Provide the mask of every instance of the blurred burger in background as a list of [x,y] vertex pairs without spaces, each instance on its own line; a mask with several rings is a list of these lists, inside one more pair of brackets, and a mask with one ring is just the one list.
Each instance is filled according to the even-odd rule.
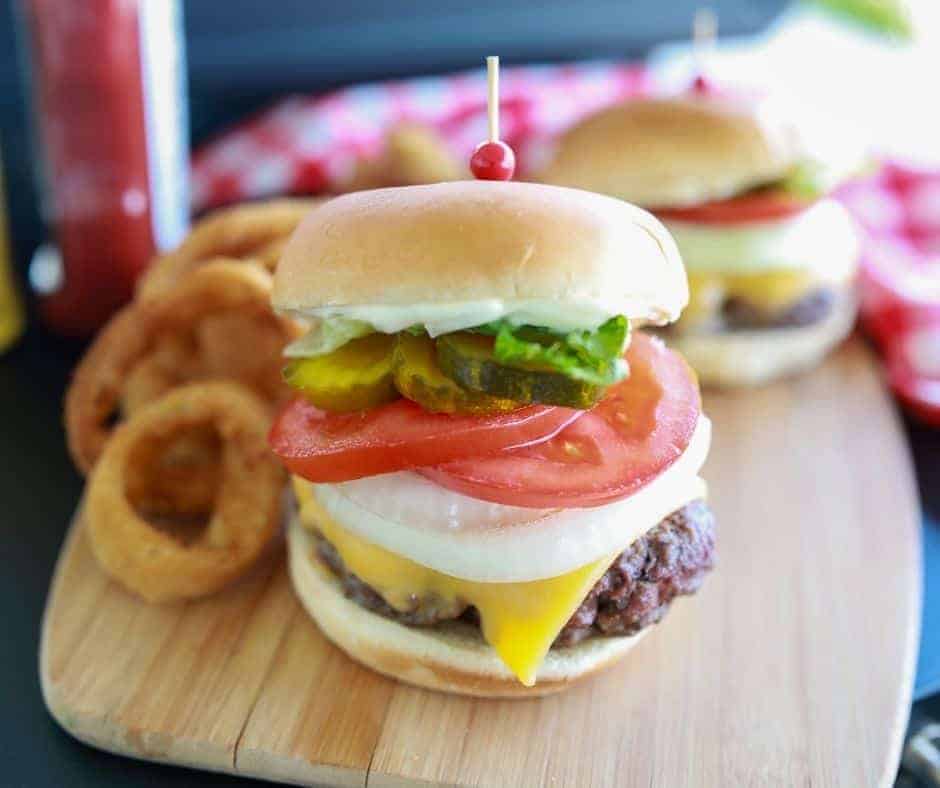
[[844,208],[830,197],[834,188],[861,168],[861,146],[841,143],[834,151],[806,118],[767,97],[728,92],[700,78],[680,96],[634,100],[593,114],[561,136],[540,181],[588,189],[647,207],[665,223],[678,245],[689,275],[690,303],[678,323],[670,327],[671,341],[698,371],[703,383],[718,385],[756,385],[812,366],[851,331],[857,313],[853,287],[860,247],[854,225]]

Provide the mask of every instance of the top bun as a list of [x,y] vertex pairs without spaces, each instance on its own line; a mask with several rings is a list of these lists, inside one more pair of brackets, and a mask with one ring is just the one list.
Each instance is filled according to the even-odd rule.
[[275,274],[273,305],[280,310],[311,314],[343,314],[346,308],[376,307],[415,308],[415,314],[428,305],[457,307],[479,302],[500,303],[504,314],[531,312],[531,307],[557,312],[581,310],[611,316],[622,314],[634,320],[663,323],[675,320],[688,300],[686,276],[676,246],[663,225],[647,212],[615,199],[577,190],[522,182],[461,181],[351,193],[331,200],[305,218],[288,243]]
[[781,106],[766,99],[752,100],[739,97],[687,94],[679,97],[631,100],[591,115],[560,137],[552,160],[538,179],[547,183],[583,188],[649,207],[677,207],[724,199],[751,188],[780,178],[804,156],[804,142]]

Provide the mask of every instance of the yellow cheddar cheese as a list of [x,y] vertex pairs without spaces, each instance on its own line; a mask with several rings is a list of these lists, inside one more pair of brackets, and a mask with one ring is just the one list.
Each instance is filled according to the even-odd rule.
[[688,272],[688,278],[690,295],[689,303],[678,321],[679,326],[690,327],[705,324],[717,317],[725,301],[730,298],[740,298],[762,313],[769,316],[783,312],[824,284],[824,280],[812,271],[793,269],[789,270],[769,270],[746,273]]
[[534,684],[538,668],[559,632],[612,562],[617,555],[612,555],[557,577],[534,581],[513,583],[483,583],[456,578],[435,571],[360,538],[330,518],[311,493],[308,482],[294,478],[294,487],[300,506],[301,522],[308,528],[315,528],[332,544],[349,570],[374,589],[394,608],[404,611],[409,610],[417,597],[434,596],[446,608],[473,605],[479,613],[483,636],[513,673],[528,687]]

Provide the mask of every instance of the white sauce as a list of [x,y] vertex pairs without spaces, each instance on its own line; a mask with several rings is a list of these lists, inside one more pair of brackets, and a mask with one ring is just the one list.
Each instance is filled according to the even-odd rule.
[[497,298],[476,301],[441,303],[428,302],[404,305],[353,305],[334,307],[324,307],[297,311],[300,317],[325,319],[338,317],[370,323],[376,330],[385,333],[394,333],[414,325],[423,325],[432,337],[473,327],[504,318],[515,325],[536,325],[560,332],[579,330],[592,330],[620,313],[616,307],[599,303],[579,303],[531,300],[505,301]]

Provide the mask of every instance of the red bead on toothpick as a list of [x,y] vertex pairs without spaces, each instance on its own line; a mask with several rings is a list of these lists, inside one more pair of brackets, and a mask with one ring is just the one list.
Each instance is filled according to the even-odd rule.
[[499,139],[499,91],[498,84],[499,58],[495,56],[487,56],[488,84],[488,107],[489,139],[477,146],[471,158],[470,167],[472,174],[478,179],[508,181],[513,177],[515,166],[515,155],[509,145]]
[[484,142],[477,146],[471,158],[470,167],[475,178],[483,180],[510,180],[513,176],[515,165],[515,156],[513,151],[505,142],[497,140]]
[[710,79],[703,74],[697,74],[692,83],[692,92],[699,94],[711,94],[717,92],[715,86]]

